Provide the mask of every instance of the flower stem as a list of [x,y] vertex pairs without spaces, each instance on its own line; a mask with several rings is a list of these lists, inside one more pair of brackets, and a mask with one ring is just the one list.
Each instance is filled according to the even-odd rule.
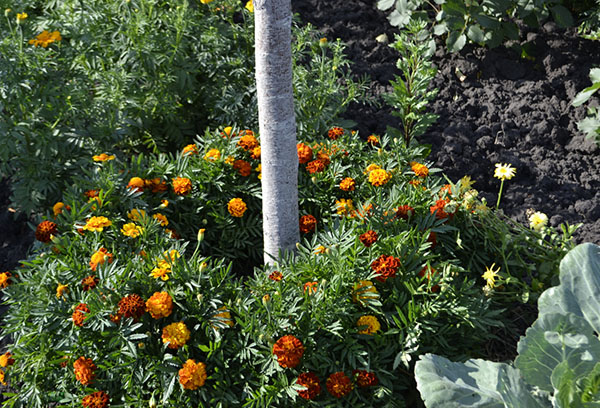
[[501,185],[499,190],[497,202],[496,207],[497,210],[499,207],[500,201],[502,193],[504,181],[504,179],[501,180]]

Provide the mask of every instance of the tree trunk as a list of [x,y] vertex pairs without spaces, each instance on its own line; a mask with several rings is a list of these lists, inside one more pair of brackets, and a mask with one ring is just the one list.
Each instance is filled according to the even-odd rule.
[[283,253],[295,251],[299,237],[298,196],[298,162],[296,142],[296,133],[292,81],[291,38],[291,0],[254,0],[256,77],[259,121],[261,144],[264,257],[265,264],[271,264]]

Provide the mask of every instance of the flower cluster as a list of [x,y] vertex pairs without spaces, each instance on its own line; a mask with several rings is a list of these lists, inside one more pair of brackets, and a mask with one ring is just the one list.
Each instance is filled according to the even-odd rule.
[[351,379],[343,372],[336,372],[329,376],[326,382],[326,386],[328,390],[331,395],[337,398],[341,398],[349,394],[353,389],[353,385]]
[[176,195],[183,196],[187,195],[191,192],[192,188],[192,183],[190,179],[182,177],[177,177],[172,180],[173,188],[173,190]]
[[86,317],[87,319],[87,314],[91,312],[87,304],[83,303],[78,304],[72,314],[72,318],[74,325],[78,326],[79,327],[83,327]]
[[111,226],[112,222],[108,218],[104,216],[93,216],[87,220],[86,224],[83,228],[83,230],[92,231],[102,232],[104,228]]
[[364,233],[359,236],[359,239],[364,246],[369,247],[374,244],[377,240],[378,236],[376,232],[372,230],[368,230],[368,231]]

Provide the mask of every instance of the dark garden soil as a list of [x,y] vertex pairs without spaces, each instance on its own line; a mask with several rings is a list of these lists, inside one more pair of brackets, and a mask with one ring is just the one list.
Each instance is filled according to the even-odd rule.
[[[451,55],[440,41],[433,61],[438,71],[432,86],[440,90],[429,109],[440,117],[419,141],[432,146],[429,159],[454,182],[467,174],[476,181],[474,186],[492,207],[496,203],[500,182],[493,177],[495,163],[508,163],[517,169],[516,176],[505,184],[500,208],[513,219],[528,225],[526,211],[531,208],[547,214],[553,227],[565,222],[584,225],[575,233],[575,241],[600,244],[600,147],[578,132],[576,123],[586,115],[586,106],[575,108],[569,105],[576,93],[591,85],[588,75],[591,67],[600,66],[600,43],[578,38],[574,29],[560,29],[551,21],[536,30],[521,26],[521,43],[530,42],[535,52],[535,60],[522,59],[509,45],[491,50],[469,45],[459,53]],[[374,96],[391,91],[389,83],[399,72],[395,66],[399,55],[391,48],[374,40],[384,32],[392,42],[397,29],[388,24],[386,14],[376,9],[374,0],[292,0],[293,11],[299,14],[302,21],[314,24],[329,41],[339,38],[348,45],[347,54],[353,64],[352,69],[357,76],[368,74],[372,80],[370,90]],[[387,125],[400,128],[399,119],[391,115],[391,109],[354,104],[346,113],[346,118],[356,121],[361,135],[384,134]],[[457,69],[464,75],[462,82]]]

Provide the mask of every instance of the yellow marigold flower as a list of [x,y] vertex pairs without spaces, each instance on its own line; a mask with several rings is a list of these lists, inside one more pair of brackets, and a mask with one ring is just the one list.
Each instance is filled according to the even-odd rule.
[[230,126],[228,126],[224,128],[224,130],[225,136],[222,137],[230,137],[231,135],[232,129],[234,129]]
[[143,231],[143,227],[139,226],[134,223],[126,223],[128,224],[124,224],[121,230],[122,234],[129,237],[134,238],[138,237]]
[[336,200],[336,210],[338,215],[344,215],[350,213],[354,210],[353,201],[350,199],[339,199],[341,200]]
[[355,180],[354,179],[350,177],[346,177],[341,181],[339,186],[341,190],[346,191],[354,191],[356,184]]
[[262,147],[258,146],[254,148],[253,148],[251,152],[251,158],[257,160],[259,160],[261,157],[261,148]]
[[376,316],[368,315],[364,315],[359,318],[356,324],[359,329],[358,333],[363,334],[371,335],[375,333],[380,330],[381,326]]
[[65,205],[63,202],[57,202],[53,207],[53,212],[55,217],[62,213],[66,206]]
[[108,227],[112,225],[112,222],[107,218],[103,216],[93,216],[87,221],[85,227],[84,225],[83,230],[91,231],[95,231],[102,232],[105,227]]
[[169,325],[163,328],[162,335],[162,339],[163,343],[168,344],[168,348],[174,349],[178,349],[186,344],[190,337],[190,332],[184,322],[177,322]]
[[429,174],[429,170],[428,167],[420,163],[414,161],[410,163],[412,171],[419,177],[425,177]]
[[152,216],[152,217],[157,220],[162,227],[164,227],[168,225],[169,223],[167,219],[164,215],[160,213],[157,213]]
[[[207,377],[206,371],[205,364],[201,362],[196,363],[195,360],[188,359],[183,366],[183,368],[179,370],[179,381],[184,389],[195,390],[200,387],[203,386]],[[211,1],[213,0],[206,0]]]
[[163,209],[168,207],[169,203],[169,201],[165,199],[164,199],[160,201],[162,202],[161,203],[159,207],[159,208]]
[[103,248],[100,248],[99,250],[94,253],[91,257],[90,264],[92,271],[96,271],[98,265],[102,265],[106,262],[110,263],[113,259],[113,254],[109,253],[108,253],[107,249]]
[[326,37],[324,37],[319,39],[319,45],[322,46],[326,45],[328,41]]
[[364,174],[368,174],[372,171],[381,169],[381,167],[379,165],[375,164],[370,164],[365,170],[363,173]]
[[28,14],[24,12],[22,13],[17,13],[16,17],[17,21],[17,23],[21,23],[19,22],[23,21],[28,18]]
[[227,206],[228,208],[229,213],[234,217],[242,217],[247,209],[247,206],[245,202],[240,198],[234,198],[229,201]]
[[499,179],[502,180],[510,180],[516,173],[516,168],[512,167],[508,164],[504,164],[496,163],[495,166],[495,171],[494,176]]
[[214,0],[200,0],[202,4],[208,4]]
[[173,189],[175,193],[176,194],[182,196],[186,195],[190,193],[192,189],[192,183],[190,179],[182,177],[177,177],[172,180],[173,184]]
[[96,155],[92,156],[93,160],[97,162],[101,162],[113,160],[115,159],[115,155],[109,155],[105,153],[101,153],[100,155]]
[[193,155],[197,154],[199,153],[196,145],[194,144],[189,144],[184,147],[182,151],[182,156]]
[[144,218],[146,217],[146,212],[145,210],[137,209],[132,209],[131,211],[127,213],[127,217],[133,221],[140,221]]
[[145,185],[145,180],[140,177],[132,177],[128,183],[127,188],[137,192],[143,192]]
[[486,267],[486,271],[485,272],[482,276],[486,281],[488,287],[490,288],[494,288],[495,286],[495,280],[498,276],[498,272],[500,271],[500,267],[499,266],[497,270],[494,270],[495,263],[493,263],[490,267]]
[[367,280],[362,280],[354,284],[352,296],[353,302],[357,303],[361,303],[362,301],[366,301],[370,299],[375,299],[379,296],[378,292],[376,288],[372,282]]
[[234,327],[234,322],[231,317],[230,311],[224,306],[223,306],[218,309],[219,313],[213,315],[213,319],[217,325],[212,325],[213,328],[218,329],[219,329],[219,325],[223,326],[226,325],[230,327]]
[[9,272],[4,272],[0,273],[0,288],[2,289],[6,288],[12,283],[10,277],[11,279],[12,274]]
[[12,354],[9,352],[7,352],[0,356],[0,366],[3,367],[7,367],[13,365],[15,361],[12,357]]
[[156,267],[151,271],[151,276],[156,279],[157,279],[159,278],[166,282],[169,278],[169,273],[171,273],[171,268],[170,266],[166,267],[164,265]]
[[374,186],[381,186],[387,183],[391,178],[391,174],[386,171],[382,169],[375,169],[369,173],[369,182]]
[[56,289],[56,297],[60,299],[61,298],[65,296],[65,293],[68,293],[69,289],[68,288],[68,284],[58,284],[57,288]]
[[173,249],[168,251],[163,252],[163,254],[166,259],[171,261],[171,263],[175,262],[177,259],[181,257],[181,255],[178,250]]
[[173,308],[173,304],[171,296],[166,292],[155,292],[146,302],[146,310],[151,314],[152,318],[157,319],[164,317],[168,317],[172,312]]
[[254,12],[254,9],[253,2],[254,1],[250,0],[246,3],[245,8],[248,10],[252,13]]
[[40,46],[46,49],[51,43],[63,40],[59,32],[55,31],[51,33],[46,30],[44,30],[34,39],[29,40],[29,44],[37,47]]
[[316,247],[314,251],[314,254],[320,254],[327,253],[327,248],[325,246],[321,245],[320,245]]
[[546,226],[548,222],[548,218],[547,215],[541,212],[534,212],[529,216],[530,226],[530,227],[536,231],[540,231],[542,228]]

